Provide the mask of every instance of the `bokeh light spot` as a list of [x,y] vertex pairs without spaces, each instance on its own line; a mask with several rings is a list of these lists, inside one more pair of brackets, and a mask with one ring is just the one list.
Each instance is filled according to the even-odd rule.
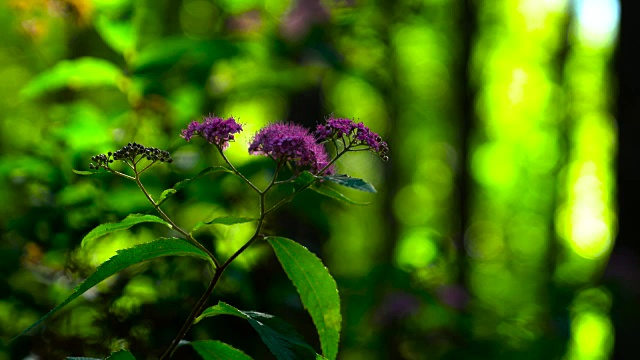
[[425,267],[432,263],[438,255],[438,247],[435,241],[433,232],[426,229],[413,229],[400,238],[396,250],[395,259],[399,267],[404,270],[408,270]]

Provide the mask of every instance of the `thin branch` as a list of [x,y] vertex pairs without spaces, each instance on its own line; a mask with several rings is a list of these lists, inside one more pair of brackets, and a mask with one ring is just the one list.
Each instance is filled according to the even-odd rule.
[[213,254],[205,247],[200,243],[189,233],[184,230],[180,227],[167,215],[164,212],[160,207],[153,199],[141,182],[139,178],[139,174],[134,178],[134,179],[138,186],[148,199],[155,209],[161,216],[164,220],[168,222],[172,227],[174,229],[184,236],[187,240],[197,247],[205,252],[211,259],[213,263],[215,268],[219,268],[219,263]]
[[229,165],[233,172],[237,175],[253,189],[257,192],[259,193],[261,192],[259,188],[258,188],[249,180],[241,173],[237,170],[233,164],[229,161],[221,148],[216,146],[224,161]]

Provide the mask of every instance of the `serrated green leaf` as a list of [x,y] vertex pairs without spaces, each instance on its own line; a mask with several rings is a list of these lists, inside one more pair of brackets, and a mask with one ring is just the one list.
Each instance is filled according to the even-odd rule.
[[191,182],[203,177],[211,173],[218,172],[226,172],[236,174],[228,168],[221,166],[214,166],[206,168],[201,171],[195,176],[191,178],[183,180],[177,183],[171,188],[163,191],[160,196],[156,201],[158,205],[162,204],[169,197],[176,193],[179,190],[183,188]]
[[347,187],[366,192],[375,193],[377,192],[373,186],[362,179],[356,178],[351,177],[345,174],[338,174],[334,175],[326,175],[322,177],[322,179],[341,185]]
[[233,347],[232,346],[222,342],[213,340],[205,340],[201,341],[192,341],[190,344],[203,359],[208,360],[252,360],[252,358],[240,350]]
[[197,223],[193,227],[190,232],[192,233],[196,231],[202,227],[208,225],[216,224],[225,225],[229,225],[227,226],[238,224],[250,222],[259,220],[255,218],[232,216],[223,216],[221,217],[217,217],[209,221],[205,222],[201,221]]
[[280,360],[315,359],[322,359],[304,339],[292,326],[277,317],[267,314],[250,311],[243,311],[223,302],[220,302],[216,305],[208,308],[199,316],[195,319],[194,324],[205,318],[220,315],[230,315],[242,318],[248,321],[252,327],[256,330],[263,341],[274,355]]
[[163,224],[170,228],[173,228],[169,223],[158,217],[153,215],[137,214],[129,214],[126,218],[119,222],[102,224],[90,231],[82,240],[81,247],[85,247],[90,241],[113,232],[127,229],[139,223],[152,222]]
[[318,332],[324,356],[332,360],[336,358],[340,336],[341,323],[340,302],[336,283],[320,259],[303,246],[292,240],[280,237],[267,237],[266,239],[273,248],[278,259],[286,273],[296,288],[303,304],[311,316]]
[[61,61],[49,69],[39,74],[32,80],[21,90],[21,95],[29,97],[34,97],[48,91],[69,87],[74,89],[81,88],[107,86],[117,86],[123,77],[122,73],[120,68],[108,61],[96,58],[85,57],[77,59]]
[[88,175],[103,174],[107,174],[111,172],[101,168],[100,169],[94,170],[80,170],[72,169],[72,172],[79,175],[84,175],[84,176]]
[[162,238],[152,242],[141,244],[128,249],[118,250],[116,254],[108,260],[101,264],[94,273],[76,287],[71,295],[60,304],[33,324],[16,336],[12,340],[24,334],[41,323],[70,302],[75,299],[100,282],[132,265],[160,257],[169,256],[190,256],[200,258],[206,260],[210,260],[207,254],[202,250],[186,240],[177,238]]

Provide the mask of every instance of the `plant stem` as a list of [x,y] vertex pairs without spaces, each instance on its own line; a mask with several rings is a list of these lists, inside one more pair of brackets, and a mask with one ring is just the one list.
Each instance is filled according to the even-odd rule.
[[237,175],[255,191],[261,194],[261,190],[256,186],[241,173],[235,167],[228,159],[221,148],[220,147],[216,147],[218,150],[224,161],[229,165],[233,172]]
[[160,360],[169,359],[175,351],[180,342],[192,326],[195,319],[204,309],[207,301],[226,268],[241,254],[258,239],[263,238],[260,234],[266,214],[265,205],[266,194],[269,190],[275,184],[278,173],[282,166],[282,162],[278,164],[276,170],[272,179],[264,190],[260,190],[256,187],[230,164],[223,154],[223,158],[240,177],[259,193],[260,197],[260,216],[254,233],[248,241],[226,260],[223,264],[216,267],[213,277],[207,288],[196,304],[169,347],[160,358]]
[[219,267],[215,270],[214,275],[205,292],[198,301],[191,312],[175,338],[173,340],[169,347],[164,353],[161,357],[160,360],[166,359],[170,358],[173,353],[190,328],[194,321],[201,311],[208,298],[211,294],[226,267]]

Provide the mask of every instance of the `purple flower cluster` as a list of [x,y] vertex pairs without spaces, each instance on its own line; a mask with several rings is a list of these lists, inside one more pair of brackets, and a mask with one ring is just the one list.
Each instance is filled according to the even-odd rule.
[[350,119],[340,118],[335,118],[332,116],[326,120],[326,124],[321,124],[317,126],[315,133],[319,141],[342,139],[346,136],[350,146],[364,146],[380,156],[384,161],[388,160],[388,146],[377,133],[373,132],[361,122],[357,123]]
[[202,123],[195,121],[191,122],[186,129],[182,130],[181,135],[186,141],[190,141],[193,136],[199,135],[205,138],[205,140],[211,144],[214,144],[221,149],[225,149],[229,146],[229,142],[234,140],[234,134],[242,131],[242,126],[236,122],[234,118],[230,117],[226,120],[219,117],[209,116],[204,118]]
[[[312,172],[316,174],[320,171],[330,162],[326,151],[323,145],[318,143],[309,130],[299,125],[287,123],[273,123],[261,129],[254,137],[249,146],[249,153],[266,155],[277,161],[281,160],[294,162],[297,167],[308,167]],[[330,167],[324,171],[324,174],[329,174],[334,172],[333,167]]]

